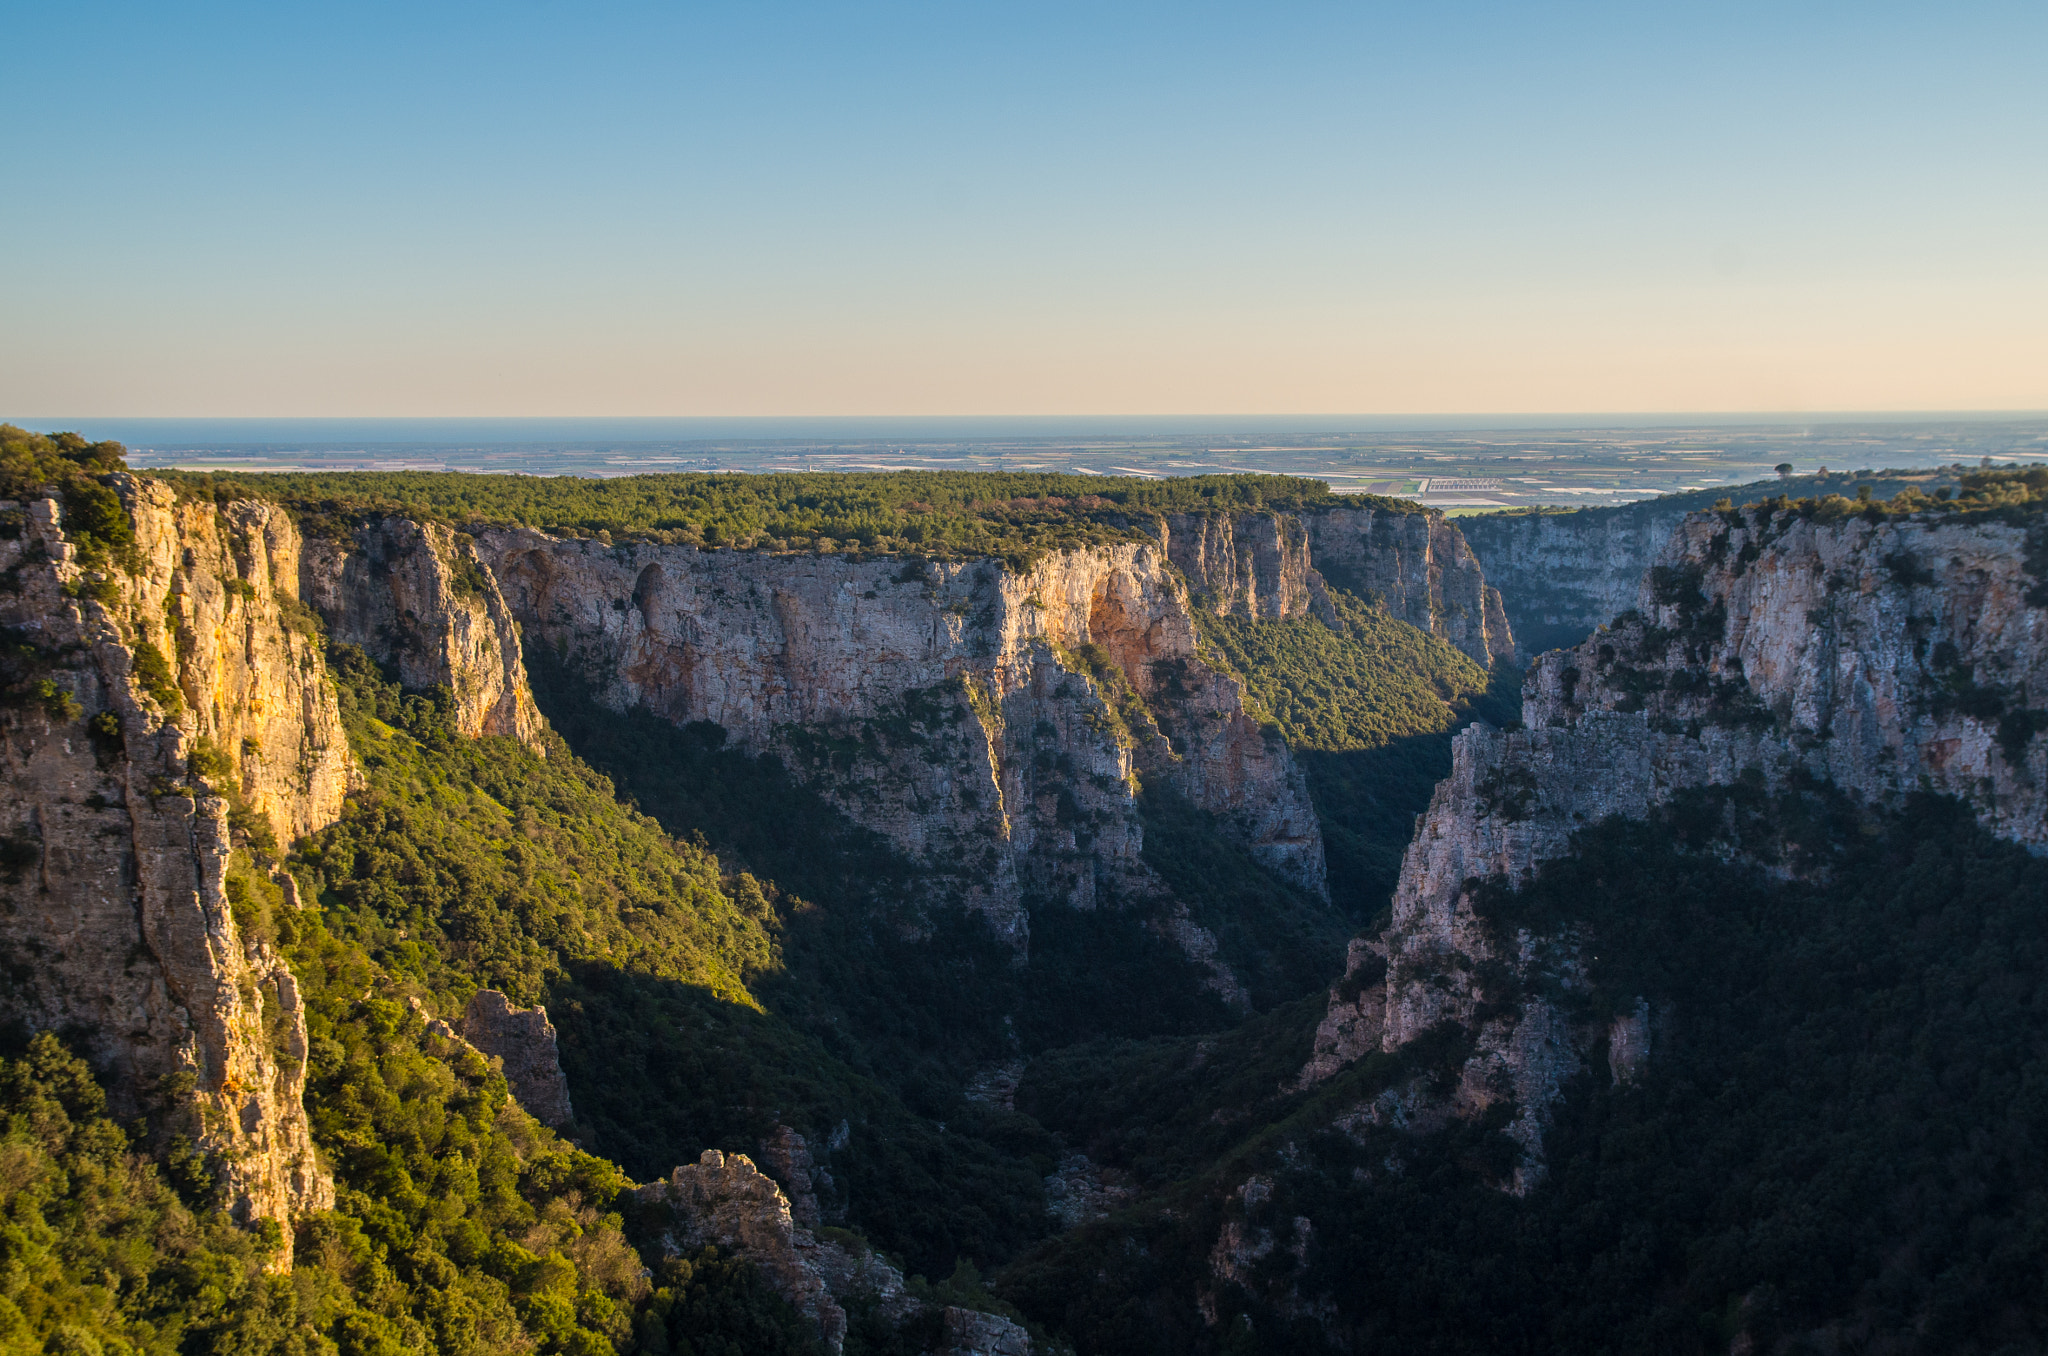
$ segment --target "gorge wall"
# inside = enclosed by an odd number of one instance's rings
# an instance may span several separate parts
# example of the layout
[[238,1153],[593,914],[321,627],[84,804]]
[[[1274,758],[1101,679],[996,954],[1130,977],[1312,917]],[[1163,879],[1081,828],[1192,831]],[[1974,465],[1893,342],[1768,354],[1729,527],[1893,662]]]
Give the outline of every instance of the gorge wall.
[[1634,605],[1639,583],[1681,521],[1727,496],[1738,508],[1765,499],[1856,495],[1867,487],[1880,500],[1909,489],[1928,494],[1959,484],[1960,468],[1829,473],[1823,466],[1817,473],[1681,492],[1639,502],[1554,513],[1487,513],[1460,518],[1457,526],[1484,567],[1488,582],[1497,587],[1523,656],[1576,644],[1598,627]]
[[[1369,1049],[1395,1050],[1441,1021],[1476,1029],[1477,1043],[1450,1108],[1467,1112],[1512,1097],[1525,1155],[1521,1185],[1540,1172],[1542,1123],[1561,1086],[1603,1033],[1616,1050],[1639,1052],[1647,1031],[1576,1031],[1536,989],[1538,980],[1573,980],[1577,945],[1546,938],[1495,939],[1472,905],[1488,881],[1516,885],[1568,849],[1574,832],[1614,815],[1640,820],[1685,789],[1750,782],[1777,789],[1811,777],[1872,805],[1893,805],[1918,790],[1954,795],[1991,831],[2041,854],[2048,844],[2048,587],[2028,572],[2026,531],[2007,522],[1938,516],[1819,523],[1764,507],[1686,518],[1640,583],[1633,610],[1574,649],[1543,655],[1528,672],[1521,730],[1473,727],[1456,738],[1452,776],[1440,784],[1405,856],[1389,929],[1378,943],[1353,943],[1348,981],[1336,988],[1304,1081],[1315,1082]],[[1507,1006],[1482,976],[1489,967],[1513,974],[1524,990]]]
[[8,1015],[33,1027],[84,1030],[94,1062],[109,1073],[115,1112],[133,1116],[154,1101],[220,1165],[235,1214],[276,1219],[332,1203],[332,1184],[317,1164],[301,1099],[307,1048],[303,1010],[291,972],[265,943],[243,935],[230,895],[230,792],[283,842],[333,820],[356,776],[315,639],[296,598],[302,542],[284,512],[269,504],[180,503],[162,484],[122,476],[116,481],[138,539],[131,568],[84,569],[55,497],[1,507],[0,618],[11,648],[9,706],[0,736],[10,797],[4,813],[9,854],[0,924]]
[[[975,907],[1021,946],[1028,938],[1028,898],[1078,907],[1163,898],[1163,887],[1140,859],[1139,777],[1160,779],[1215,815],[1253,854],[1312,893],[1324,890],[1321,839],[1302,776],[1285,746],[1245,715],[1240,682],[1201,661],[1185,591],[1155,546],[1133,543],[1065,552],[1020,575],[993,561],[950,562],[740,553],[648,544],[614,546],[520,530],[484,531],[477,542],[531,644],[552,646],[613,710],[642,707],[679,724],[710,720],[746,751],[775,753],[857,822],[884,834],[912,861],[930,894]],[[1199,959],[1213,946],[1183,916],[1168,929]]]
[[1525,655],[1575,643],[1633,605],[1642,576],[1689,509],[1685,504],[1648,503],[1559,514],[1485,514],[1461,519],[1459,527],[1484,566],[1488,581],[1499,589],[1502,605]]
[[1173,514],[1162,518],[1161,533],[1165,553],[1215,614],[1268,618],[1315,614],[1334,624],[1327,597],[1328,582],[1377,602],[1395,617],[1448,642],[1485,667],[1514,652],[1514,638],[1500,598],[1461,531],[1437,512],[1402,512],[1347,506],[1310,513]]
[[6,1016],[31,1028],[81,1031],[118,1115],[149,1113],[165,1132],[188,1134],[216,1165],[236,1216],[282,1220],[333,1204],[333,1189],[314,1152],[302,1099],[308,1036],[292,971],[252,925],[263,910],[250,896],[275,890],[289,909],[296,891],[271,884],[251,857],[237,857],[230,821],[281,846],[332,823],[362,775],[350,754],[323,655],[323,629],[394,664],[409,687],[448,686],[464,731],[538,740],[541,724],[521,667],[517,627],[470,544],[444,528],[388,519],[359,530],[351,541],[303,540],[284,509],[267,501],[185,501],[159,481],[123,475],[113,482],[135,531],[133,553],[86,562],[64,532],[62,501],[54,495],[0,507],[0,619],[9,644],[7,701],[0,742],[11,798],[0,834],[7,848],[0,939]]
[[444,685],[453,693],[456,725],[466,736],[507,735],[537,746],[541,721],[526,680],[517,629],[495,581],[481,563],[471,539],[442,525],[387,516],[362,526],[345,538],[312,540],[303,555],[303,595],[323,618],[333,639],[360,647],[395,668],[401,684],[417,691]]

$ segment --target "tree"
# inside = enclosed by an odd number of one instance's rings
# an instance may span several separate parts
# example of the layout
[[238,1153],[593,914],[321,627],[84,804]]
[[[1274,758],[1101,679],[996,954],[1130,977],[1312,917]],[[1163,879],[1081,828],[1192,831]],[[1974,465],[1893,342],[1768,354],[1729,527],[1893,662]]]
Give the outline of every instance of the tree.
[[1774,468],[1777,475],[1782,478],[1787,478],[1793,473],[1794,467],[1790,462],[1776,464]]

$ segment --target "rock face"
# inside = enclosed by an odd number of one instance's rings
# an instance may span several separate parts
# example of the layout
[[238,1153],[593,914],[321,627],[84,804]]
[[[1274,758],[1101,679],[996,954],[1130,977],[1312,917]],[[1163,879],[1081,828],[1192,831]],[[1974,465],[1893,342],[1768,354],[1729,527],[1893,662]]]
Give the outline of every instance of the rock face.
[[1655,502],[1558,514],[1477,515],[1461,520],[1460,528],[1485,568],[1488,580],[1499,589],[1503,607],[1525,654],[1574,644],[1633,605],[1644,573],[1687,512],[1683,504],[1664,507]]
[[794,1224],[786,1198],[773,1180],[760,1172],[747,1156],[706,1149],[697,1164],[678,1166],[668,1182],[641,1189],[644,1197],[671,1206],[676,1224],[669,1237],[676,1251],[688,1253],[709,1244],[741,1253],[757,1265],[776,1290],[814,1324],[829,1350],[839,1352],[846,1330],[846,1314],[803,1253],[818,1246],[814,1237]]
[[1164,517],[1162,538],[1169,557],[1198,592],[1200,603],[1219,615],[1275,619],[1308,613],[1323,589],[1322,579],[1311,564],[1308,529],[1301,515],[1288,513],[1172,514]]
[[1402,512],[1346,506],[1308,513],[1179,514],[1165,517],[1161,531],[1167,553],[1215,615],[1278,618],[1313,613],[1328,616],[1327,581],[1379,602],[1395,617],[1448,642],[1485,667],[1514,652],[1514,641],[1501,601],[1460,530],[1437,512]]
[[[1641,819],[1682,790],[1760,778],[1770,788],[1811,776],[1879,806],[1923,789],[1957,796],[1990,831],[2043,853],[2048,845],[2048,588],[2027,572],[2027,534],[2018,526],[1963,517],[1817,523],[1766,511],[1688,517],[1640,585],[1636,610],[1574,649],[1543,655],[1528,673],[1521,731],[1472,728],[1456,738],[1452,776],[1440,784],[1406,854],[1381,962],[1369,947],[1353,946],[1354,977],[1384,963],[1378,1046],[1391,1051],[1442,1020],[1479,1025],[1479,1044],[1459,1093],[1472,1106],[1512,1095],[1519,1111],[1512,1131],[1537,1165],[1546,1110],[1594,1042],[1536,997],[1480,1023],[1480,965],[1495,961],[1526,979],[1543,970],[1570,978],[1578,963],[1572,944],[1524,936],[1503,956],[1472,913],[1472,886],[1490,880],[1521,883],[1544,861],[1564,854],[1575,831],[1613,815]],[[1366,1044],[1375,1019],[1356,982],[1336,991],[1306,1079],[1325,1075]],[[1629,1079],[1652,1057],[1653,1014],[1645,1004],[1608,1034],[1613,1077]]]
[[359,646],[379,660],[396,666],[400,683],[413,690],[447,686],[454,695],[457,726],[465,736],[508,735],[538,748],[541,722],[526,679],[517,627],[490,572],[481,565],[472,540],[444,526],[386,517],[357,529],[347,540],[314,539],[304,552],[304,597],[322,615],[334,640]]
[[283,513],[264,503],[180,504],[166,486],[121,476],[117,485],[137,528],[137,568],[84,574],[54,498],[0,509],[0,618],[26,671],[0,724],[8,804],[0,816],[11,852],[0,919],[8,1014],[34,1027],[83,1030],[94,1062],[109,1074],[114,1112],[133,1116],[152,1104],[217,1160],[236,1215],[279,1219],[332,1204],[333,1186],[316,1161],[301,1100],[307,1044],[303,1010],[291,972],[260,937],[246,936],[230,897],[229,791],[284,841],[332,821],[356,776],[323,665],[296,596],[301,542]]
[[[929,1310],[906,1291],[901,1273],[870,1251],[821,1240],[793,1220],[789,1204],[779,1187],[744,1155],[706,1149],[697,1163],[677,1167],[669,1180],[641,1188],[638,1197],[647,1204],[668,1206],[673,1221],[662,1240],[671,1253],[690,1254],[708,1244],[739,1253],[757,1265],[773,1287],[813,1324],[828,1352],[841,1352],[848,1324],[843,1301],[862,1300],[894,1324]],[[1031,1345],[1026,1331],[1000,1316],[949,1306],[940,1316],[944,1344],[937,1356],[1029,1356]]]
[[[478,540],[530,642],[554,647],[613,709],[644,708],[678,723],[713,721],[742,749],[774,753],[864,825],[883,833],[918,866],[933,895],[968,903],[1021,945],[1027,936],[1026,899],[1058,901],[1076,907],[1158,896],[1163,888],[1139,858],[1138,777],[1160,781],[1216,815],[1258,857],[1313,892],[1324,891],[1322,843],[1303,777],[1287,749],[1244,714],[1241,684],[1201,662],[1185,591],[1155,547],[1132,543],[1063,553],[1020,576],[991,561],[949,563],[747,554],[648,544],[615,546],[500,530]],[[1199,953],[1204,934],[1186,922],[1182,942]]]
[[525,1009],[512,1006],[504,993],[486,988],[473,995],[465,1011],[460,1030],[462,1037],[483,1054],[500,1059],[510,1090],[526,1112],[544,1124],[559,1129],[572,1123],[573,1115],[567,1082],[559,1063],[556,1032],[542,1006]]
[[1683,492],[1640,502],[1544,514],[1502,513],[1467,516],[1458,524],[1500,595],[1523,656],[1578,643],[1596,628],[1634,606],[1639,583],[1681,521],[1726,496],[1740,507],[1765,499],[1855,495],[1867,484],[1881,500],[1910,487],[1927,494],[1959,482],[1961,467],[1914,471],[1826,473]]

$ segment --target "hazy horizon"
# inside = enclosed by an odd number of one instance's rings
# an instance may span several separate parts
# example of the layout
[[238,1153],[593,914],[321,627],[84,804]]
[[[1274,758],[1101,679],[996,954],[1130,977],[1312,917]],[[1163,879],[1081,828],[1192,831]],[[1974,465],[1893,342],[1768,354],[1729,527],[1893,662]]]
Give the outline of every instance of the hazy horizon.
[[2024,423],[2048,418],[2048,410],[1926,411],[1800,411],[1507,412],[1367,414],[1160,414],[809,416],[743,415],[677,416],[0,416],[0,421],[44,432],[71,431],[139,446],[192,447],[304,443],[437,444],[545,442],[592,439],[609,442],[836,440],[866,442],[900,439],[981,440],[1008,438],[1251,436],[1278,434],[1321,436],[1357,434],[1688,430],[1775,428],[1788,430]]

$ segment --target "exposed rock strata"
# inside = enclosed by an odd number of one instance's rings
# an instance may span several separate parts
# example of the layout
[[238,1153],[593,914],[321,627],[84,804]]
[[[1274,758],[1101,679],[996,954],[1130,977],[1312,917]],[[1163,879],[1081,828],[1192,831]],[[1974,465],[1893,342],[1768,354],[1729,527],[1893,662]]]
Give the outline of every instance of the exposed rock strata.
[[935,1356],[1030,1356],[1032,1345],[1028,1334],[1022,1327],[1000,1316],[949,1305],[942,1314],[944,1345]]
[[316,642],[298,622],[299,539],[287,517],[267,503],[179,503],[166,486],[123,476],[116,482],[137,529],[137,568],[86,577],[53,498],[19,511],[20,535],[0,539],[0,624],[36,652],[31,680],[61,694],[16,701],[0,723],[0,752],[10,793],[4,833],[21,851],[4,887],[0,942],[10,961],[6,1010],[32,1027],[77,1029],[109,1081],[114,1112],[131,1116],[161,1097],[171,1121],[217,1159],[234,1213],[278,1220],[332,1204],[332,1183],[317,1164],[302,1103],[307,1040],[303,1009],[290,969],[262,941],[244,936],[229,899],[229,802],[213,792],[231,790],[284,841],[333,820],[355,775]]
[[322,615],[334,640],[359,646],[381,661],[395,665],[402,685],[419,691],[445,685],[453,694],[456,726],[465,736],[507,735],[539,747],[540,719],[526,679],[517,626],[489,570],[484,568],[470,539],[444,526],[388,517],[359,528],[346,540],[317,539],[309,543],[304,556],[304,596]]
[[511,1093],[534,1119],[559,1130],[574,1120],[568,1085],[559,1063],[556,1031],[542,1006],[525,1009],[514,1007],[502,992],[485,988],[472,996],[461,1021],[461,1036],[484,1055],[499,1059]]
[[[1057,554],[1022,576],[990,561],[952,563],[747,554],[648,544],[612,546],[523,531],[494,531],[478,539],[531,643],[550,645],[590,680],[598,700],[618,711],[642,707],[678,723],[713,721],[745,750],[776,753],[862,824],[883,833],[912,860],[933,893],[977,908],[1021,944],[1026,936],[1026,898],[1089,908],[1113,899],[1156,898],[1163,889],[1139,856],[1138,775],[1163,781],[1214,814],[1261,859],[1316,893],[1324,890],[1322,842],[1303,776],[1285,747],[1244,714],[1241,684],[1201,662],[1185,591],[1154,546],[1127,544]],[[1123,702],[1077,651],[1093,644],[1142,703]],[[1201,932],[1183,918],[1178,935],[1198,951]]]
[[1075,1153],[1061,1158],[1055,1171],[1044,1178],[1048,1213],[1061,1222],[1062,1229],[1073,1229],[1104,1218],[1136,1197],[1137,1192],[1122,1172],[1093,1163],[1085,1154]]
[[[1604,1033],[1571,1030],[1545,1000],[1527,996],[1515,1012],[1482,1020],[1480,966],[1495,961],[1521,976],[1573,980],[1581,966],[1571,939],[1518,937],[1502,952],[1472,911],[1473,886],[1486,881],[1525,882],[1543,861],[1563,855],[1576,831],[1614,815],[1640,820],[1681,791],[1757,778],[1773,789],[1810,776],[1879,806],[1928,789],[1966,802],[1989,831],[2044,853],[2048,840],[2048,614],[2040,581],[2027,573],[2024,530],[1984,519],[1850,520],[1827,525],[1753,514],[1696,515],[1682,524],[1641,586],[1636,611],[1572,650],[1543,655],[1528,673],[1521,731],[1474,727],[1456,738],[1452,775],[1439,786],[1406,854],[1387,935],[1379,1046],[1392,1051],[1442,1020],[1478,1026],[1478,1044],[1459,1093],[1472,1106],[1511,1096],[1519,1110],[1512,1131],[1528,1152],[1522,1184],[1538,1169],[1542,1125],[1561,1086],[1605,1034],[1614,1078],[1633,1078],[1650,1055],[1651,1007]],[[1328,1075],[1372,1027],[1364,1004],[1339,985],[1305,1079]],[[1379,963],[1370,948],[1352,948],[1353,975]]]
[[1653,502],[1619,508],[1552,514],[1480,514],[1460,520],[1461,530],[1486,571],[1488,582],[1499,590],[1503,606],[1525,655],[1575,643],[1633,606],[1643,575],[1687,512],[1681,505],[1662,508]]
[[1197,591],[1199,603],[1218,615],[1276,619],[1308,613],[1323,593],[1323,580],[1311,564],[1308,529],[1300,514],[1263,512],[1232,514],[1175,514],[1164,517],[1162,538],[1169,557]]
[[1326,580],[1380,603],[1391,615],[1450,643],[1484,666],[1513,653],[1514,642],[1498,591],[1492,588],[1459,528],[1434,511],[1397,512],[1345,507],[1310,513],[1175,514],[1163,519],[1162,536],[1169,557],[1215,614],[1277,618],[1314,613],[1330,619]]

